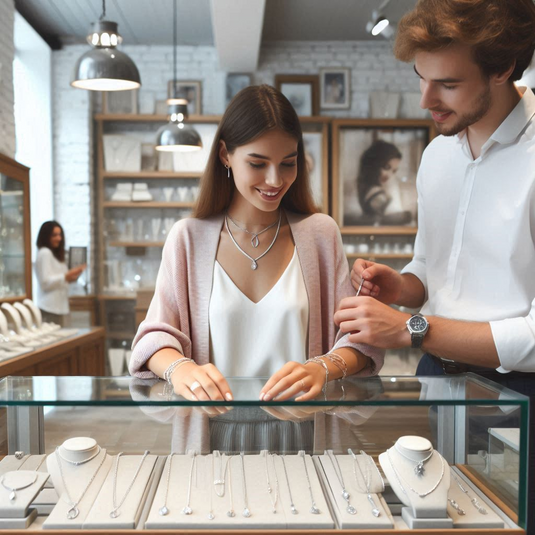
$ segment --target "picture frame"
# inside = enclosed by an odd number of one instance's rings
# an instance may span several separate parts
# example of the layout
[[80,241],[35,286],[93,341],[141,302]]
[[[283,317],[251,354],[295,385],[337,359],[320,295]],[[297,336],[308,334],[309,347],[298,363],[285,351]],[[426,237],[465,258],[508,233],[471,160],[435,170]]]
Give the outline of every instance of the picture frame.
[[225,85],[225,101],[226,107],[238,92],[252,84],[252,75],[247,73],[228,73],[226,78]]
[[401,233],[410,233],[415,231],[417,224],[417,201],[416,178],[423,151],[436,134],[433,122],[429,120],[395,120],[341,119],[332,122],[332,176],[333,216],[344,233],[369,234],[387,233],[397,230]]
[[315,116],[319,114],[319,77],[316,75],[305,75],[281,74],[275,76],[275,87],[286,96],[300,117]]
[[[202,82],[198,80],[173,80],[168,81],[168,89],[167,94],[169,99],[175,97],[180,98],[184,98],[188,100],[188,115],[201,115],[202,111]],[[176,96],[175,93],[175,83],[176,85]]]
[[87,247],[83,246],[69,246],[68,263],[68,268],[71,269],[77,266],[87,264]]
[[350,109],[351,103],[350,68],[345,68],[334,67],[332,68],[320,68],[320,107],[323,109]]
[[102,110],[104,114],[128,114],[126,115],[138,114],[138,99],[139,89],[135,89],[131,90],[121,91],[102,91]]

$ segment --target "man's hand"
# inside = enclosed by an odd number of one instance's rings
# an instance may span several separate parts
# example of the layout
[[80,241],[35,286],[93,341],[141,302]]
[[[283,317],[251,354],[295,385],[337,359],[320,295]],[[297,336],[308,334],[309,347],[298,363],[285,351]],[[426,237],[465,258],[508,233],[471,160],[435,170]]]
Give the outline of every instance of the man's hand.
[[335,323],[339,326],[341,333],[351,333],[349,337],[350,342],[370,345],[384,349],[407,347],[411,346],[411,338],[405,322],[410,318],[410,314],[399,312],[371,297],[360,296],[346,298],[342,300],[334,317]]
[[354,289],[358,290],[361,280],[364,279],[360,295],[373,297],[385,304],[394,304],[398,302],[402,293],[403,283],[403,278],[401,274],[389,267],[385,265],[361,259],[357,259],[353,266],[351,274],[351,279]]

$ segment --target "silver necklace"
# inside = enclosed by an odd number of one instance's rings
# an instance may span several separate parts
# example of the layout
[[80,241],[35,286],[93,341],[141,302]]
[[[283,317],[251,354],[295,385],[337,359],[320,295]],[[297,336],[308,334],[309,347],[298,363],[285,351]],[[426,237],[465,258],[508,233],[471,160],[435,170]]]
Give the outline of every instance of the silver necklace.
[[58,446],[55,451],[57,461],[60,473],[61,478],[68,500],[67,504],[71,506],[70,507],[66,515],[69,520],[75,519],[79,514],[78,504],[80,503],[92,483],[97,475],[100,469],[106,458],[106,455],[103,455],[100,463],[91,477],[80,495],[76,501],[73,501],[68,490],[62,467],[62,459],[58,452]]
[[257,262],[269,252],[275,243],[277,239],[279,234],[282,216],[282,212],[279,212],[279,217],[277,225],[277,229],[274,237],[271,243],[267,249],[261,255],[256,258],[254,258],[244,251],[237,242],[231,232],[228,223],[228,218],[229,217],[225,216],[225,225],[228,233],[232,241],[238,250],[251,261],[251,269],[255,270],[259,267]]
[[[210,520],[214,520],[215,516],[213,512],[213,503],[212,498],[213,500],[212,491],[212,485],[208,483],[209,501],[209,512],[207,518]],[[213,478],[214,470],[214,456],[212,453],[211,458],[211,474]]]
[[116,457],[115,467],[114,471],[113,480],[113,487],[112,502],[113,508],[110,514],[110,518],[116,518],[121,515],[120,508],[125,501],[133,486],[138,475],[147,456],[150,452],[146,450],[143,455],[141,460],[136,470],[132,479],[118,505],[117,500],[116,493],[117,489],[118,471],[120,458],[123,454],[123,452],[118,453]]
[[260,244],[259,240],[259,236],[267,231],[277,225],[277,220],[261,231],[257,233],[252,232],[247,229],[242,227],[232,218],[227,211],[227,216],[234,225],[240,230],[252,236],[251,243],[252,247],[257,248]]
[[174,454],[175,453],[173,453],[168,456],[168,468],[167,472],[165,492],[164,499],[164,505],[159,509],[158,513],[162,516],[166,516],[169,512],[167,505],[170,478],[172,461]]
[[[421,498],[424,498],[428,495],[434,492],[441,482],[444,475],[444,470],[445,470],[443,457],[439,454],[441,462],[441,474],[438,480],[434,486],[430,489],[422,493],[416,490],[407,484],[407,485],[410,490]],[[407,495],[406,491],[401,480],[401,477],[397,471],[392,461],[390,453],[390,449],[388,449],[387,454],[391,467],[403,493]]]
[[414,463],[416,463],[414,467],[414,473],[418,476],[423,476],[425,471],[424,464],[429,460],[430,460],[434,453],[434,448],[428,456],[421,460],[416,461],[407,455],[402,452],[396,443],[394,447],[399,454],[406,459]]
[[97,452],[88,458],[80,461],[73,461],[66,458],[62,455],[59,448],[56,448],[57,453],[62,460],[67,463],[76,466],[82,465],[88,462],[89,462],[95,458],[100,454],[101,450],[100,446],[97,447]]
[[5,475],[1,478],[0,482],[3,487],[8,491],[10,491],[9,498],[10,502],[15,502],[17,497],[16,492],[24,489],[29,487],[34,484],[37,478],[37,473],[34,473],[33,480],[25,484],[17,486],[11,486],[6,483],[6,477]]
[[347,449],[353,458],[353,472],[356,484],[361,490],[362,488],[357,476],[357,468],[359,472],[365,487],[364,493],[367,494],[367,498],[372,508],[372,515],[378,518],[381,514],[374,500],[370,490],[371,484],[371,477],[370,460],[373,464],[373,460],[362,450],[360,450],[360,454],[364,456],[366,464],[365,465],[365,473],[363,472],[357,457],[351,449]]
[[350,494],[346,489],[344,481],[342,472],[338,461],[336,457],[331,450],[327,450],[327,455],[331,461],[334,470],[337,478],[342,489],[342,497],[347,503],[346,511],[351,515],[355,515],[357,512],[356,508],[350,504]]
[[287,484],[290,498],[290,505],[291,513],[294,514],[298,514],[298,511],[295,506],[293,502],[293,499],[291,491],[290,483],[289,479],[285,462],[285,457],[284,454],[281,458],[283,465],[283,467]]
[[451,505],[457,512],[460,516],[462,516],[466,514],[465,510],[461,508],[455,500],[448,498],[448,501]]
[[[215,492],[218,497],[224,497],[225,493],[225,473],[223,469],[223,458],[219,452],[217,452],[217,456],[219,460],[219,479],[215,479],[215,474],[214,469],[212,473],[214,478],[213,484]],[[222,487],[222,491],[220,490],[218,491],[219,487]],[[226,465],[225,470],[226,472]],[[228,465],[228,459],[227,462]]]
[[471,496],[468,490],[461,483],[459,479],[458,479],[453,471],[451,471],[451,474],[455,480],[460,489],[470,500],[473,506],[477,509],[480,514],[484,514],[484,515],[488,514],[488,512],[485,507],[481,505],[481,504],[476,498]]
[[232,457],[227,459],[227,462],[225,468],[225,476],[228,468],[228,485],[229,499],[229,503],[230,507],[226,514],[229,518],[235,517],[235,514],[233,504],[232,481],[231,465]]
[[187,498],[187,502],[181,512],[186,515],[191,515],[193,511],[190,505],[191,494],[192,484],[193,471],[195,466],[196,460],[196,452],[193,451],[191,464],[190,469]]
[[243,494],[244,508],[242,512],[242,515],[247,518],[251,517],[251,513],[248,507],[248,499],[246,483],[245,469],[244,460],[244,452],[240,452],[241,465],[242,469],[243,490]]
[[320,514],[320,511],[315,502],[312,490],[311,482],[309,476],[308,468],[307,467],[306,456],[303,450],[300,454],[303,460],[303,463],[305,471],[307,482],[308,487],[311,499],[311,505],[310,512],[313,514]]
[[[269,454],[269,452],[266,452],[265,459],[265,469],[267,484],[267,490],[272,506],[272,510],[273,514],[276,514],[276,505],[278,500],[279,494],[279,484],[278,477],[276,471],[274,456]],[[271,486],[269,473],[268,460],[271,456],[273,469],[275,480],[275,492],[273,498],[273,490]]]

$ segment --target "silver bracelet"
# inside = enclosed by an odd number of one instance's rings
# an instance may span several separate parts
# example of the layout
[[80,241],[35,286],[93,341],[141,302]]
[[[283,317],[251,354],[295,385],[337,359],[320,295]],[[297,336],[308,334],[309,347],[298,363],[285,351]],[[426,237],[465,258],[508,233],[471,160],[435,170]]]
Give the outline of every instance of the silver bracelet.
[[325,370],[325,382],[323,387],[323,391],[325,391],[328,382],[329,372],[327,365],[324,360],[323,361],[321,357],[312,357],[305,362],[305,365],[312,363],[314,363],[323,366]]
[[348,367],[346,362],[341,356],[334,352],[328,352],[321,357],[326,358],[336,366],[342,373],[342,379],[346,379]]
[[172,375],[180,365],[185,363],[188,362],[193,362],[193,359],[186,357],[181,357],[175,361],[170,364],[164,372],[163,377],[164,380],[170,385],[172,385],[171,378]]

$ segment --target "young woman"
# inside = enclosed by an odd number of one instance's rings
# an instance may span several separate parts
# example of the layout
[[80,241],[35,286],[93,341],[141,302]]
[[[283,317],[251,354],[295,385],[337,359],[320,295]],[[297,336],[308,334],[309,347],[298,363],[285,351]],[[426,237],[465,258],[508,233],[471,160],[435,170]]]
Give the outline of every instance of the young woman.
[[85,265],[77,266],[68,271],[65,261],[65,240],[62,226],[57,221],[47,221],[41,226],[36,243],[38,250],[35,266],[36,277],[38,281],[37,304],[41,310],[44,320],[65,326],[65,318],[69,313],[68,284],[77,280],[85,268]]
[[259,393],[262,400],[283,399],[299,394],[297,400],[308,400],[318,395],[327,381],[348,374],[372,375],[382,365],[382,353],[373,348],[349,343],[346,336],[337,340],[333,320],[335,308],[342,298],[353,294],[338,227],[330,217],[316,213],[309,187],[299,120],[289,101],[274,88],[264,85],[245,88],[233,99],[221,120],[201,183],[200,197],[192,217],[175,224],[166,242],[153,300],[134,340],[130,372],[141,378],[164,377],[179,395],[196,400],[232,400],[232,394],[225,376],[270,377]]

